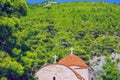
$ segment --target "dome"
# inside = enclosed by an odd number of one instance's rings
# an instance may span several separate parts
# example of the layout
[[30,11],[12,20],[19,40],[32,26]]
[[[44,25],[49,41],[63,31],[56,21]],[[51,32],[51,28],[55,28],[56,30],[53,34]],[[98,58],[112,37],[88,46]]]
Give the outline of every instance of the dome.
[[59,61],[58,64],[61,64],[67,66],[78,66],[83,68],[87,68],[88,66],[85,62],[85,61],[81,59],[81,58],[77,56],[72,54],[72,55],[67,56]]

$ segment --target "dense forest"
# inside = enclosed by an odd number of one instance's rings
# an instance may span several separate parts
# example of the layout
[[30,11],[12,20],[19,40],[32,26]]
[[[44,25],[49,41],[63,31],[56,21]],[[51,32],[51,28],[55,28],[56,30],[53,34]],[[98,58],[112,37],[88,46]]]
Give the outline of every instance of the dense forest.
[[88,65],[89,65],[89,60],[93,58],[93,56],[98,56],[103,55],[107,56],[106,60],[106,64],[102,67],[105,71],[104,73],[100,75],[102,80],[120,80],[120,73],[117,68],[117,64],[120,60],[119,58],[116,62],[111,62],[111,60],[109,57],[113,52],[120,53],[120,5],[115,4],[111,4],[100,2],[78,2],[58,3],[50,4],[50,5],[42,3],[40,4],[27,4],[25,0],[0,0],[0,80],[36,80],[35,76],[34,75],[37,70],[44,65],[48,64],[53,62],[53,55],[57,55],[58,56],[58,60],[67,55],[70,53],[69,49],[70,47],[74,47],[74,54],[78,55],[85,60]]

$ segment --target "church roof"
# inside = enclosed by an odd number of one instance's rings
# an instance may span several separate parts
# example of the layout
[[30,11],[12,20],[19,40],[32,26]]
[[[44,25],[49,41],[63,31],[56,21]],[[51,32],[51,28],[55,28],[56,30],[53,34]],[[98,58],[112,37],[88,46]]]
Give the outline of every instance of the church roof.
[[73,54],[70,55],[65,57],[58,62],[58,64],[61,64],[67,66],[78,66],[84,68],[90,67],[85,63],[86,62],[79,57]]

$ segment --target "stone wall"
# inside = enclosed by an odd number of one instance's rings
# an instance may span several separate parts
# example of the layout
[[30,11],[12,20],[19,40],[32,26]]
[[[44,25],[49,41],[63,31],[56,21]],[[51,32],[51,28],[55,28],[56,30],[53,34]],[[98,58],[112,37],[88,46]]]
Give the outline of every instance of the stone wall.
[[[54,65],[49,65],[40,69],[36,74],[36,75],[38,78],[38,80],[75,80],[79,80],[74,73],[75,72],[71,72],[73,71],[71,70],[65,66],[61,65],[53,64]],[[56,79],[54,79],[54,78],[55,78]]]

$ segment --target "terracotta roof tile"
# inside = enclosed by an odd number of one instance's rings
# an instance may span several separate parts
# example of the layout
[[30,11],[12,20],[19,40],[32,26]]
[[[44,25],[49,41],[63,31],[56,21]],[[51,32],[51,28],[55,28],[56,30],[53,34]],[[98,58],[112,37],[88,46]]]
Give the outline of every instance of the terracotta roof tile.
[[81,58],[77,56],[72,54],[72,55],[67,56],[59,61],[58,64],[61,64],[67,66],[77,66],[85,68],[89,67],[85,62],[85,61],[81,59]]

